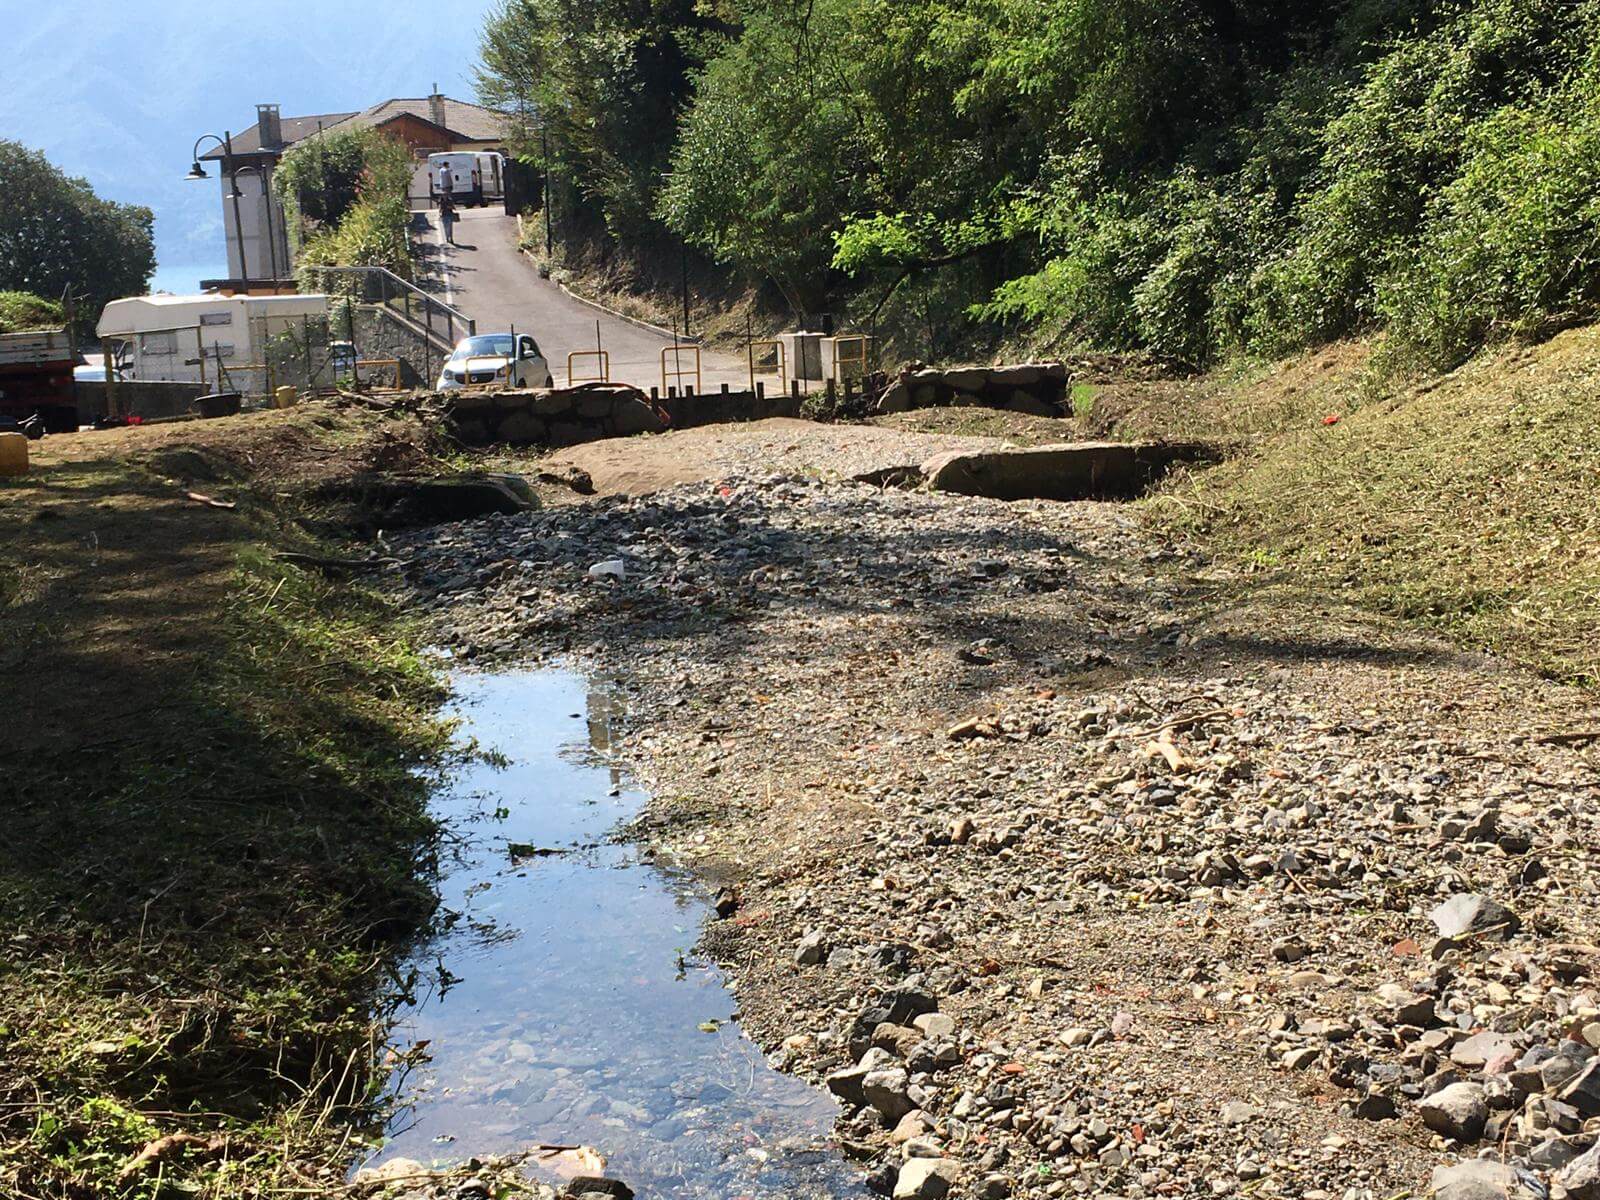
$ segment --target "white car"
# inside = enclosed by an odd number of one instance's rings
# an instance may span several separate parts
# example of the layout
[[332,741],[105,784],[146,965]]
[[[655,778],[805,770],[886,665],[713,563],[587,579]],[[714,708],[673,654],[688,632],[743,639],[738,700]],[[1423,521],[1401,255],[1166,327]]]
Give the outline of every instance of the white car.
[[444,365],[435,390],[451,391],[470,386],[495,386],[515,388],[548,388],[554,385],[550,369],[532,336],[505,333],[473,336],[462,340]]

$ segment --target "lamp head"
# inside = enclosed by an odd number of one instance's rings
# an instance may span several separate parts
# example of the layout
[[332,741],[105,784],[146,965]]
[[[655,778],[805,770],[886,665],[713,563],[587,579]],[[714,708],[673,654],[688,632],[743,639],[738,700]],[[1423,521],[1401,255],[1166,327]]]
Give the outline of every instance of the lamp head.
[[187,180],[202,180],[210,178],[200,162],[197,160],[192,163],[192,168],[185,178]]

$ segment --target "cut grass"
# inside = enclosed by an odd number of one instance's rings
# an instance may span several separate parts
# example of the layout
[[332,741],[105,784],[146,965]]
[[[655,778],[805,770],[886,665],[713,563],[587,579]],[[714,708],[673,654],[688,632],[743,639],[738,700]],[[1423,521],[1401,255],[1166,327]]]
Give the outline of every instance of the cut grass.
[[[10,820],[0,851],[0,911],[10,932],[0,947],[0,1195],[26,1197],[322,1194],[339,1185],[381,1080],[383,1005],[397,995],[391,966],[432,907],[425,768],[445,754],[449,731],[435,720],[438,685],[409,642],[406,622],[382,599],[273,560],[276,547],[315,548],[270,497],[228,463],[266,462],[287,438],[360,459],[360,439],[303,415],[193,428],[226,493],[240,508],[225,512],[185,501],[183,486],[139,466],[130,453],[141,435],[184,450],[183,434],[137,431],[44,443],[40,471],[0,488],[0,519],[13,534],[0,554],[0,698],[12,719],[0,730],[1,791]],[[133,1174],[123,1172],[145,1145],[170,1134],[195,1135]],[[390,446],[382,436],[368,436],[365,450]]]
[[1201,537],[1219,552],[1258,569],[1262,585],[1332,595],[1439,630],[1466,647],[1498,653],[1563,679],[1595,686],[1600,676],[1600,503],[1600,329],[1566,332],[1547,344],[1487,356],[1429,385],[1396,388],[1331,425],[1300,420],[1228,464],[1176,481],[1150,503],[1158,518]]

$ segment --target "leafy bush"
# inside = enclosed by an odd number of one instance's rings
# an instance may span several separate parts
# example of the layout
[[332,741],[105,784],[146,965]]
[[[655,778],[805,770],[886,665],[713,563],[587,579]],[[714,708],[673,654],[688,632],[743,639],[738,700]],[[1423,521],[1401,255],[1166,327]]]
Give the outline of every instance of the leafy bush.
[[10,291],[0,291],[0,334],[40,329],[58,328],[65,323],[65,312],[61,305],[26,292]]
[[[404,278],[410,278],[413,268],[408,232],[410,219],[409,192],[413,164],[409,151],[400,143],[376,134],[361,140],[363,166],[352,203],[342,212],[336,226],[314,228],[301,249],[298,261],[302,269],[317,266],[373,266],[385,268]],[[309,287],[315,282],[308,278],[302,281]]]

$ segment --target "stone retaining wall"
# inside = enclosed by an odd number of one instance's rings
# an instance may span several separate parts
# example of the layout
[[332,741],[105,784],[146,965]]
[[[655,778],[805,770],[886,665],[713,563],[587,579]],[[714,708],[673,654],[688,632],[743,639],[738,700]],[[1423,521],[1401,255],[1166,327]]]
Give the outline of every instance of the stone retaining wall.
[[968,367],[940,370],[928,369],[902,371],[889,385],[873,408],[876,413],[888,414],[928,408],[962,406],[986,407],[1050,417],[1063,417],[1071,415],[1069,371],[1064,362],[1046,362],[993,367]]
[[446,393],[448,422],[458,438],[468,445],[506,444],[563,447],[606,438],[716,424],[798,415],[801,403],[797,396],[733,392],[711,392],[654,400],[638,389],[619,384],[588,384],[566,389]]

